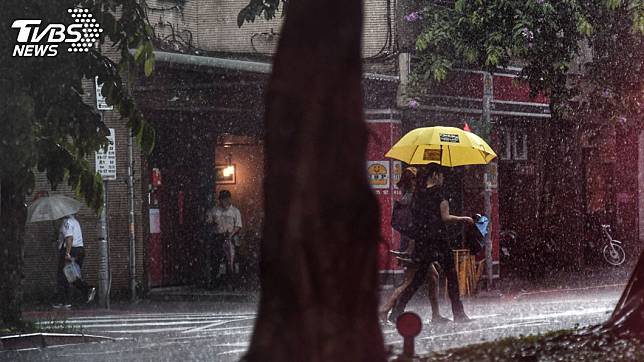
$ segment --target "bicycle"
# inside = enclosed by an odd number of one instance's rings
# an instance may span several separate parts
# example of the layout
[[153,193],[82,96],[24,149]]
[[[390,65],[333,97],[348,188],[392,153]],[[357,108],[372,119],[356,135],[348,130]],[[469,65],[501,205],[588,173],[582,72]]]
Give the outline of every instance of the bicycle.
[[622,242],[613,238],[610,233],[611,229],[610,225],[601,224],[602,231],[604,238],[608,243],[608,245],[605,245],[602,251],[602,254],[605,260],[610,264],[614,266],[618,266],[624,263],[625,259],[625,252],[621,245]]

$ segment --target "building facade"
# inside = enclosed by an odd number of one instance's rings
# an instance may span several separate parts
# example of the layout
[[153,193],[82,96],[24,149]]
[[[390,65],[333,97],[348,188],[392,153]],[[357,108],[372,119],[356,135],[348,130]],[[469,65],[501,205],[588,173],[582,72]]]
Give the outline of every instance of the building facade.
[[[200,0],[147,0],[148,17],[156,32],[156,63],[153,75],[134,84],[134,93],[140,108],[157,132],[156,146],[151,155],[142,155],[134,145],[131,157],[128,152],[129,132],[124,121],[114,111],[102,111],[106,124],[115,131],[116,179],[106,182],[112,295],[129,295],[134,285],[138,290],[177,285],[198,285],[203,282],[205,238],[204,218],[218,191],[225,189],[233,193],[233,203],[240,209],[244,225],[239,254],[242,283],[252,287],[257,270],[258,246],[262,238],[264,161],[263,138],[264,97],[271,66],[270,61],[279,40],[281,16],[237,26],[237,16],[247,0],[218,1]],[[398,193],[393,185],[402,166],[384,158],[381,150],[389,147],[401,134],[419,126],[444,125],[463,127],[466,121],[478,132],[487,134],[499,157],[484,180],[483,169],[474,167],[458,170],[454,175],[453,210],[469,214],[483,211],[485,190],[491,194],[492,205],[495,275],[499,276],[499,233],[506,228],[529,234],[535,223],[532,206],[539,195],[525,191],[538,188],[540,167],[537,157],[544,120],[549,118],[547,98],[530,98],[526,87],[513,82],[520,69],[507,69],[494,74],[462,69],[455,72],[414,109],[404,97],[409,72],[413,70],[413,26],[401,19],[413,8],[413,1],[365,0],[363,44],[364,72],[363,80],[365,115],[372,133],[368,166],[379,163],[388,169],[385,176],[373,174],[376,184],[387,178],[386,187],[374,187],[383,210],[381,260],[383,275],[399,269],[388,257],[387,250],[398,246],[398,235],[389,228],[389,211]],[[589,204],[611,205],[619,236],[634,242],[639,240],[643,169],[640,131],[616,129],[608,136],[583,141],[588,166],[585,196]],[[47,298],[55,288],[56,255],[52,241],[53,225],[28,224],[25,251],[25,289],[27,296]],[[84,272],[89,282],[96,284],[98,271],[97,216],[85,208],[79,214],[88,255]],[[44,176],[40,176],[34,194],[50,191]],[[96,102],[93,83],[87,82],[87,102]],[[130,192],[133,198],[134,225],[128,223]],[[133,190],[127,190],[128,169],[133,170]],[[628,159],[616,157],[624,147],[632,151]],[[223,175],[223,168],[234,166],[233,175]],[[607,167],[593,167],[598,161]],[[625,161],[630,167],[618,166]],[[135,237],[130,241],[131,227]]]

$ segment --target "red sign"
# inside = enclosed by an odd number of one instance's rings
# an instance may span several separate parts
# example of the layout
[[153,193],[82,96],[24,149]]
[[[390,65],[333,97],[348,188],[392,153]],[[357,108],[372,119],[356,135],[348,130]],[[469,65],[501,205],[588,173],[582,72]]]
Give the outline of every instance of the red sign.
[[401,124],[399,120],[389,120],[381,120],[367,121],[370,135],[367,153],[367,163],[366,167],[370,185],[378,200],[381,213],[381,234],[383,239],[379,247],[379,270],[390,270],[399,268],[396,261],[389,252],[390,249],[399,249],[400,235],[391,228],[391,215],[394,201],[400,197],[400,193],[395,186],[400,176],[401,162],[386,158],[385,154],[401,136]]

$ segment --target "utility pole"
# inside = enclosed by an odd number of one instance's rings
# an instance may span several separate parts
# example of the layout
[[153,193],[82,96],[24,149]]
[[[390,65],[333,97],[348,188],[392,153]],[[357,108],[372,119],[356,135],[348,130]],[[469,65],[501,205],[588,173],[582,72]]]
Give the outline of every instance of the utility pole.
[[128,176],[127,180],[128,194],[129,230],[129,276],[130,296],[133,303],[136,299],[136,265],[135,234],[134,196],[133,167],[134,169],[133,148],[133,137],[131,131],[128,140]]
[[108,230],[106,217],[107,213],[107,189],[108,185],[107,181],[103,181],[104,188],[103,195],[103,204],[98,223],[98,240],[99,262],[98,274],[99,290],[99,305],[104,308],[110,309],[110,281],[109,258],[109,253]]
[[[98,273],[99,305],[104,308],[110,309],[110,289],[111,279],[110,274],[108,230],[107,219],[108,191],[108,183],[106,175],[100,174],[103,178],[103,203],[97,227],[98,231],[98,244],[99,260]],[[101,122],[104,122],[104,111],[100,111]],[[96,164],[97,170],[102,170],[98,164]]]
[[[491,120],[491,104],[493,96],[493,78],[491,73],[485,71],[484,75],[483,110],[482,116],[485,127],[489,127]],[[484,201],[484,214],[492,221],[492,208],[491,197],[492,191],[491,168],[490,164],[485,165],[484,184],[484,189],[483,193]],[[488,232],[485,238],[485,256],[486,272],[488,281],[486,290],[491,291],[493,280],[493,272],[492,243],[491,232]],[[490,222],[490,227],[493,225]]]

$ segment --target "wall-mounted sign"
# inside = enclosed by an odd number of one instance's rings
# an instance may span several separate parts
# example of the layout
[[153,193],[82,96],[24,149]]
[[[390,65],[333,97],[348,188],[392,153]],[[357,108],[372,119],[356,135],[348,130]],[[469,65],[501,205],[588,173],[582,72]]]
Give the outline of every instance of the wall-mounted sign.
[[101,149],[95,153],[95,159],[96,171],[102,176],[103,180],[116,180],[116,163],[115,140],[115,132],[113,128],[109,128],[110,134],[108,137],[109,143],[107,150]]
[[400,180],[402,172],[402,163],[399,161],[393,161],[392,183],[393,184],[395,189],[397,189],[397,184]]
[[386,160],[381,161],[367,161],[367,172],[370,185],[375,189],[388,189],[390,186],[390,171],[389,173],[390,162]]
[[103,84],[98,82],[98,77],[95,77],[96,100],[96,105],[98,110],[113,110],[113,106],[108,105],[105,98],[102,94],[102,90]]
[[153,234],[160,234],[161,232],[160,221],[160,209],[156,208],[153,208],[149,209],[149,221],[150,233]]
[[484,174],[485,189],[487,190],[496,189],[498,186],[498,167],[496,162],[493,162],[488,165],[489,169],[488,168],[489,171]]

